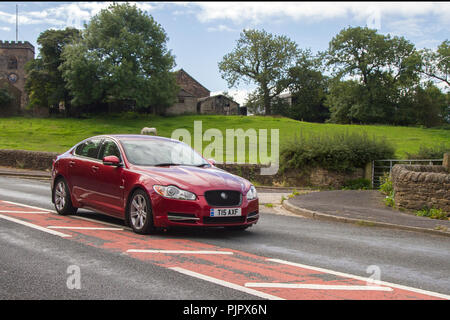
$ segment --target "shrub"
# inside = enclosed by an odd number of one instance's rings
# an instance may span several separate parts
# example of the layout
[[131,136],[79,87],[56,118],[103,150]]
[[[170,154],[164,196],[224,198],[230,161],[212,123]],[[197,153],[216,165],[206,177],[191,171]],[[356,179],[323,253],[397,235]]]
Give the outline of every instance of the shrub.
[[384,200],[385,205],[392,207],[395,207],[395,203],[394,196],[395,195],[391,178],[390,178],[389,174],[385,173],[383,177],[381,177],[381,180],[382,184],[381,184],[379,189],[382,194],[386,195],[386,196]]
[[434,208],[428,208],[426,207],[421,210],[417,211],[416,214],[417,216],[421,216],[428,217],[434,219],[438,219],[443,220],[448,219],[447,216],[447,215],[442,209]]
[[385,205],[389,206],[390,207],[395,207],[395,202],[393,194],[389,195],[387,195],[384,200]]
[[283,171],[287,169],[301,169],[305,167],[320,167],[335,171],[351,171],[357,168],[363,168],[365,165],[373,160],[390,158],[394,158],[394,148],[384,139],[369,138],[366,133],[351,133],[347,132],[326,132],[321,134],[306,136],[301,133],[293,139],[285,143],[280,150],[280,169]]
[[381,192],[382,193],[386,195],[391,195],[393,192],[393,188],[392,181],[388,173],[385,173],[380,179],[381,184],[379,189]]
[[343,185],[343,189],[346,190],[367,190],[371,189],[371,181],[367,179],[361,178],[357,179],[354,179],[345,181]]
[[442,159],[444,154],[445,153],[450,152],[450,145],[443,143],[439,144],[441,145],[434,146],[420,145],[418,153],[414,154],[413,154],[406,152],[407,156],[407,159]]

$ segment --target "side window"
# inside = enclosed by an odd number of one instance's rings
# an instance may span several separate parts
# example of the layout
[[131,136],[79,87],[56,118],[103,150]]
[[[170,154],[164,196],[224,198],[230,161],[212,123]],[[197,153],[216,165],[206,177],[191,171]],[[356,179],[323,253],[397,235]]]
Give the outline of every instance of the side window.
[[120,151],[116,143],[110,140],[105,140],[103,144],[100,153],[100,157],[98,158],[102,159],[107,156],[113,156],[111,155],[117,156],[122,162],[122,158],[120,154]]
[[75,153],[78,155],[91,158],[98,159],[98,153],[101,141],[103,141],[100,139],[91,139],[81,144],[76,148]]

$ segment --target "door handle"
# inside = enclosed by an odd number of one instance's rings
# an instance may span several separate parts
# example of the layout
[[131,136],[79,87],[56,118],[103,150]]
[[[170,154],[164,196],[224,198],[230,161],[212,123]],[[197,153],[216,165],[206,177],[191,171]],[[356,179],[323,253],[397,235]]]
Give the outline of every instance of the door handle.
[[97,166],[93,166],[91,167],[94,172],[95,172],[100,168]]
[[72,167],[77,163],[74,161],[69,161],[69,166]]

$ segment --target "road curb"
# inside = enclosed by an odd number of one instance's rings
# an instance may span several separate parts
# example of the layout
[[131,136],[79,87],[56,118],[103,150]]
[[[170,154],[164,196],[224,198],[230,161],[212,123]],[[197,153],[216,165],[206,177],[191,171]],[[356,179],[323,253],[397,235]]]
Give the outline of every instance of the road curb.
[[356,224],[360,226],[373,226],[406,231],[413,231],[437,235],[445,236],[450,237],[450,232],[445,232],[443,231],[425,228],[394,224],[370,220],[359,219],[343,217],[319,212],[299,207],[289,202],[289,200],[284,200],[282,204],[283,208],[293,213],[304,217],[318,220],[338,222]]
[[40,179],[51,179],[51,174],[45,175],[47,174],[41,174],[43,175],[38,174],[34,174],[15,172],[0,172],[0,176],[5,176],[21,178]]

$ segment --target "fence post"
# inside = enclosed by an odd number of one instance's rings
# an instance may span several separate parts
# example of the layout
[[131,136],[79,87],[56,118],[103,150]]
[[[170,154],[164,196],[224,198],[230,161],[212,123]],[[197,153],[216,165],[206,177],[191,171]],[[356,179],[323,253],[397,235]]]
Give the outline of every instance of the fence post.
[[442,165],[450,172],[450,153],[445,153],[443,157],[443,161]]
[[372,161],[371,176],[372,176],[371,180],[372,186],[372,190],[374,187],[374,174],[375,160]]

